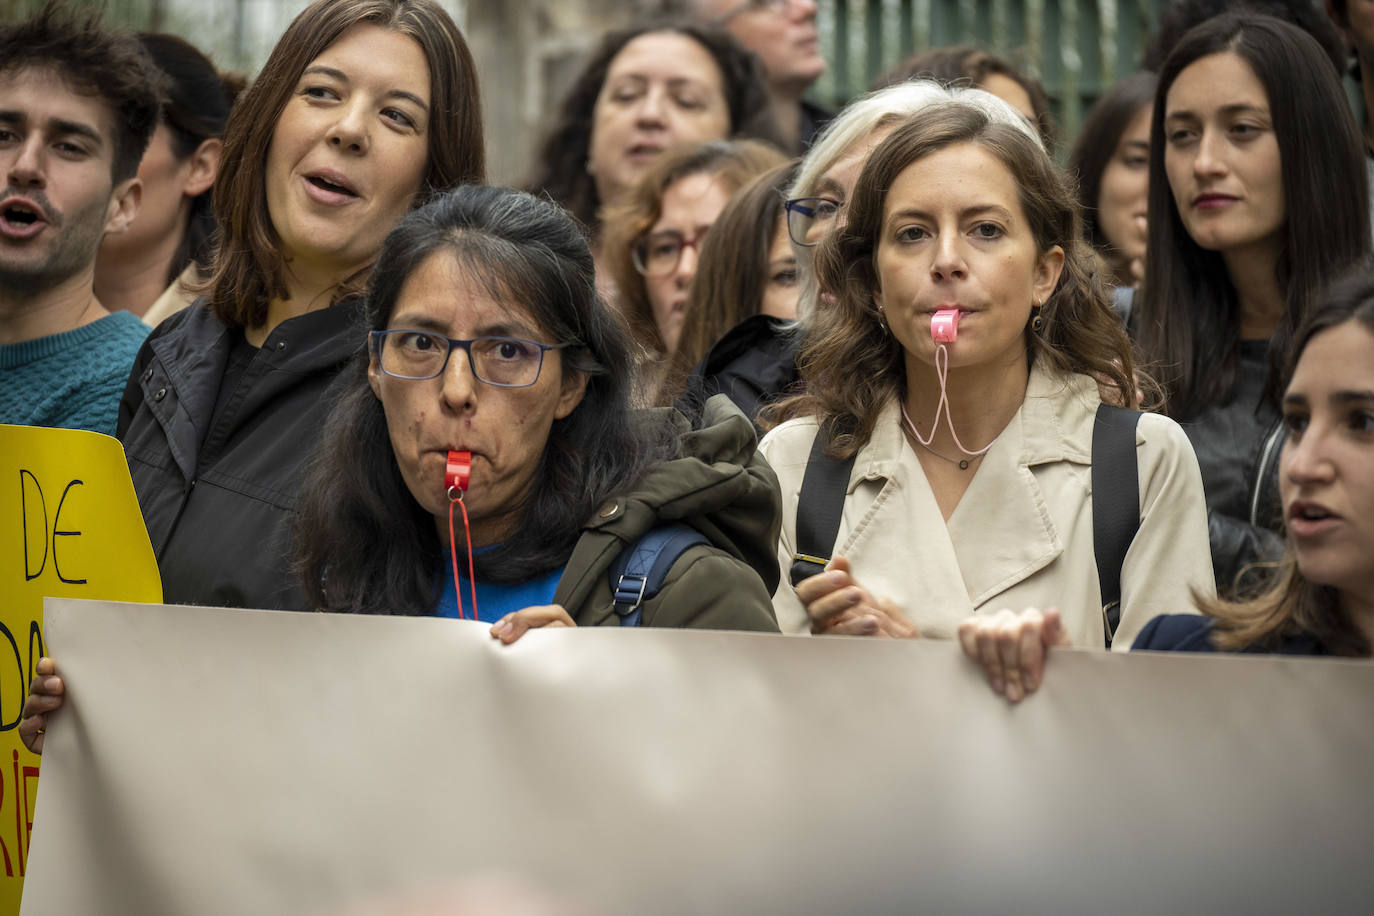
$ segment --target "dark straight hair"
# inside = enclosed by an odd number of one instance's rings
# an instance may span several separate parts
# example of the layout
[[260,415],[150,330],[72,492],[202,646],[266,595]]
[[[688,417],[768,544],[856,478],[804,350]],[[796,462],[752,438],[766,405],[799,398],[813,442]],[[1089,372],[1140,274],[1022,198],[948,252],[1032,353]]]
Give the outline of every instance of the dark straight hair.
[[1152,120],[1146,274],[1132,319],[1140,354],[1167,393],[1167,413],[1185,419],[1206,406],[1228,400],[1237,384],[1240,336],[1239,305],[1221,253],[1200,248],[1183,226],[1164,167],[1165,146],[1164,123],[1169,90],[1181,71],[1201,58],[1230,51],[1246,61],[1266,90],[1280,156],[1285,222],[1281,229],[1282,249],[1274,271],[1287,308],[1269,343],[1270,370],[1263,397],[1277,406],[1283,359],[1322,282],[1370,251],[1370,234],[1367,175],[1362,140],[1337,77],[1317,42],[1299,28],[1268,16],[1229,14],[1210,20],[1186,34],[1162,67]]
[[1077,178],[1085,231],[1091,244],[1104,257],[1112,254],[1111,245],[1099,230],[1098,205],[1103,175],[1115,154],[1124,133],[1137,113],[1153,103],[1158,80],[1154,73],[1143,71],[1132,74],[1116,84],[1098,100],[1085,119],[1069,158],[1069,169]]
[[[173,156],[180,162],[186,162],[206,140],[223,138],[232,103],[243,86],[243,78],[233,75],[221,75],[210,59],[190,43],[175,35],[144,32],[138,36],[145,51],[168,78],[167,98],[162,108],[160,122],[168,128]],[[195,262],[202,272],[207,272],[212,260],[215,223],[211,188],[192,199],[185,234],[172,259],[166,279],[169,284],[176,281],[190,263]]]
[[1243,13],[1270,16],[1289,23],[1309,34],[1316,40],[1338,74],[1345,72],[1348,53],[1336,23],[1346,25],[1344,14],[1346,0],[1332,0],[1331,4],[1337,14],[1337,22],[1333,22],[1316,0],[1173,0],[1163,5],[1156,28],[1147,45],[1141,64],[1143,70],[1159,71],[1166,59],[1190,30],[1213,18],[1229,13]]
[[[666,429],[633,422],[629,407],[632,375],[630,342],[622,323],[597,296],[592,256],[581,230],[559,206],[513,189],[466,186],[441,196],[404,218],[387,237],[372,277],[365,310],[368,330],[386,329],[408,278],[431,256],[453,257],[466,282],[477,284],[494,300],[520,302],[550,340],[571,345],[561,351],[563,372],[587,375],[584,398],[568,417],[554,421],[530,492],[518,508],[517,528],[502,544],[475,555],[475,575],[484,582],[517,583],[564,566],[586,520],[608,496],[632,483],[649,463],[668,456],[673,446]],[[299,566],[307,596],[319,609],[390,614],[432,614],[442,583],[442,552],[434,521],[409,492],[393,455],[384,409],[367,381],[368,353],[361,349],[340,383],[343,389],[306,474],[297,521]]]

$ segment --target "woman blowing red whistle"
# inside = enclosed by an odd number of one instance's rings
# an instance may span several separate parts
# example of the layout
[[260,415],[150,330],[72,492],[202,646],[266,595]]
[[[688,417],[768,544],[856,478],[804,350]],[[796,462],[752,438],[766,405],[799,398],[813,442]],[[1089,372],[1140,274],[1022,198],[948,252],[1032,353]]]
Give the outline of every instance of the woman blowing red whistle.
[[[719,534],[719,539],[684,552],[641,617],[645,625],[773,629],[766,587],[750,561],[772,574],[768,556],[777,519],[771,476],[756,458],[749,424],[736,414],[714,413],[711,427],[682,436],[666,414],[635,418],[628,409],[629,345],[615,316],[596,298],[590,253],[570,220],[557,208],[514,190],[462,188],[402,222],[385,244],[367,300],[369,349],[326,429],[325,441],[307,477],[299,530],[305,585],[314,605],[327,610],[467,616],[493,623],[493,634],[509,643],[531,627],[617,623],[608,568],[625,547],[662,523],[656,507],[672,503],[678,520]],[[742,466],[749,485],[736,494],[698,494],[715,476],[736,474]],[[363,536],[373,523],[387,538]]]
[[[723,397],[710,400],[697,429],[674,411],[630,411],[631,349],[621,324],[596,295],[591,254],[579,229],[560,207],[511,189],[467,186],[442,196],[404,218],[382,247],[365,303],[369,345],[343,373],[342,390],[305,479],[299,512],[297,565],[310,604],[321,611],[458,617],[460,583],[465,615],[492,624],[492,636],[510,644],[537,626],[620,625],[610,569],[626,548],[665,524],[683,524],[706,536],[676,557],[655,595],[645,596],[637,618],[643,626],[777,631],[768,594],[776,583],[777,493],[774,475],[755,454],[754,426]],[[51,660],[42,660],[31,689],[20,734],[31,748],[40,751],[45,718],[61,703],[63,687]],[[457,508],[464,524],[450,528],[450,509]]]

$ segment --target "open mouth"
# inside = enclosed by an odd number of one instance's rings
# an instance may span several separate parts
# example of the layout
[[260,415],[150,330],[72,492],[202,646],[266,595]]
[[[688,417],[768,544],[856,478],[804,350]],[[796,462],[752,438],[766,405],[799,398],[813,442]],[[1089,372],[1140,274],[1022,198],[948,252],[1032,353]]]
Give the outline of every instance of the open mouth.
[[21,203],[12,203],[4,209],[4,221],[17,225],[32,225],[38,221],[38,214]]
[[351,189],[343,185],[337,184],[319,176],[308,176],[307,180],[315,186],[328,192],[356,198],[358,195]]
[[36,205],[21,199],[12,199],[4,200],[0,207],[0,235],[13,240],[23,240],[31,238],[42,232],[47,222],[42,211]]
[[26,205],[18,203],[10,203],[0,210],[0,218],[12,225],[20,227],[27,227],[39,221],[41,217],[37,211]]
[[1302,506],[1295,509],[1290,516],[1294,519],[1298,519],[1308,521],[1320,521],[1336,517],[1332,513],[1318,506]]

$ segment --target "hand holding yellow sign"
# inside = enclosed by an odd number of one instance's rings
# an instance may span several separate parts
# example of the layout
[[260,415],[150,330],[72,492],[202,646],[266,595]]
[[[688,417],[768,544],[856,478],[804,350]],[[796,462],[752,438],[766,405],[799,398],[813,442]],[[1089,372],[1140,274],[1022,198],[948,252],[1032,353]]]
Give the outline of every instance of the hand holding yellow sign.
[[0,866],[0,913],[18,913],[40,760],[23,747],[16,730],[36,661],[44,654],[41,617],[46,596],[160,603],[162,585],[120,443],[111,437],[85,431],[0,425],[0,592],[0,733]]

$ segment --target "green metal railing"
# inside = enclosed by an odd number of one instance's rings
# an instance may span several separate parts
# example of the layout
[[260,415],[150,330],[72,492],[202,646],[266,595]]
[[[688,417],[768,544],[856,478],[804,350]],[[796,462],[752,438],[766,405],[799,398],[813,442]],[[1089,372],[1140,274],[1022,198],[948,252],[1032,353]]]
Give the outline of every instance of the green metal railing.
[[960,44],[973,44],[1006,57],[1042,81],[1051,99],[1061,138],[1073,138],[1090,105],[1117,80],[1135,70],[1164,0],[821,0],[818,22],[831,67],[815,89],[816,98],[836,107],[866,90],[874,78],[911,55],[931,48]]

